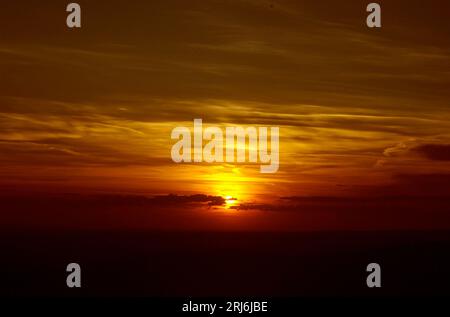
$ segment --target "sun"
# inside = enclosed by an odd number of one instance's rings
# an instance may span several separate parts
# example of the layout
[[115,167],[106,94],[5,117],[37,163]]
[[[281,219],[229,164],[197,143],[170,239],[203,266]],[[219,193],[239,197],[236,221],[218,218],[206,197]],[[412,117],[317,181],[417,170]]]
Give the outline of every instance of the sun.
[[237,198],[236,198],[232,196],[229,195],[224,197],[225,201],[225,203],[226,207],[231,208],[229,207],[233,206],[237,204]]

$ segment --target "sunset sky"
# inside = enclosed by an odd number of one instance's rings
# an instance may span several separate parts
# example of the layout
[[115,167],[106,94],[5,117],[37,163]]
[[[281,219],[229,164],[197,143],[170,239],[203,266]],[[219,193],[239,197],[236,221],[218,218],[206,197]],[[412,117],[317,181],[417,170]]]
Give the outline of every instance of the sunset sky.
[[[450,179],[450,4],[446,1],[382,1],[382,29],[370,29],[365,26],[367,1],[212,1],[115,1],[78,1],[82,9],[82,29],[69,29],[65,26],[67,1],[9,1],[3,4],[0,17],[0,184],[3,191],[20,190],[52,192],[205,195],[237,197],[240,203],[272,203],[281,197],[386,195],[448,195]],[[175,164],[170,158],[171,130],[179,125],[191,127],[194,118],[201,118],[205,124],[223,127],[231,125],[280,127],[280,168],[276,174],[260,174],[258,164]]]

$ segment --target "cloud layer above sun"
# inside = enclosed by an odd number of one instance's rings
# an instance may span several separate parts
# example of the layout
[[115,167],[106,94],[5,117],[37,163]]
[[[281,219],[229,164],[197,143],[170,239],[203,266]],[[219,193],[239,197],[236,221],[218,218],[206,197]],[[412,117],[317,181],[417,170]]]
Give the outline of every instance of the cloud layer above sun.
[[[8,2],[0,14],[0,74],[0,174],[3,186],[28,186],[84,190],[99,189],[124,191],[206,193],[213,195],[267,196],[275,190],[283,192],[283,196],[352,193],[374,187],[402,183],[406,177],[449,174],[450,170],[448,150],[450,142],[450,51],[448,18],[411,1],[383,3],[383,26],[379,31],[365,28],[365,10],[360,1],[337,2],[297,1],[248,1],[138,1],[131,3],[120,1],[80,2],[83,12],[83,27],[76,31],[65,28],[63,7],[59,1],[26,4],[30,10],[22,11],[23,1]],[[235,125],[280,127],[280,169],[276,175],[260,175],[257,166],[226,164],[188,166],[174,164],[170,158],[170,132],[174,127],[190,123],[195,117],[215,126]],[[447,13],[448,2],[434,1]]]

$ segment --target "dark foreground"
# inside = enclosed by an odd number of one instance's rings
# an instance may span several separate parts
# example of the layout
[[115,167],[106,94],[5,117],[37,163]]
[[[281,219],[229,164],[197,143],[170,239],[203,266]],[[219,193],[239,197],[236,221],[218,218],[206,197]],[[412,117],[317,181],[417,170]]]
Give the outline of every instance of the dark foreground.
[[[318,296],[427,295],[450,295],[450,233],[442,231],[430,232],[368,232],[300,233],[225,233],[136,232],[20,233],[3,233],[0,241],[2,282],[0,288],[1,295],[100,296],[270,296]],[[372,262],[380,263],[382,270],[382,288],[369,290],[366,285],[366,265]],[[80,263],[82,270],[82,289],[69,289],[66,285],[66,265],[71,262]]]

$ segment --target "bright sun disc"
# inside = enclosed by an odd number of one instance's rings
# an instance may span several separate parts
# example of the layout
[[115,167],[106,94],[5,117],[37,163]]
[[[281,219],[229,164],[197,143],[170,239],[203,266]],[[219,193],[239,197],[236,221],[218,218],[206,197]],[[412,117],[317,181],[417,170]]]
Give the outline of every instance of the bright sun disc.
[[225,203],[227,207],[230,207],[236,204],[237,203],[237,199],[232,197],[233,196],[225,196],[224,199],[225,199]]

